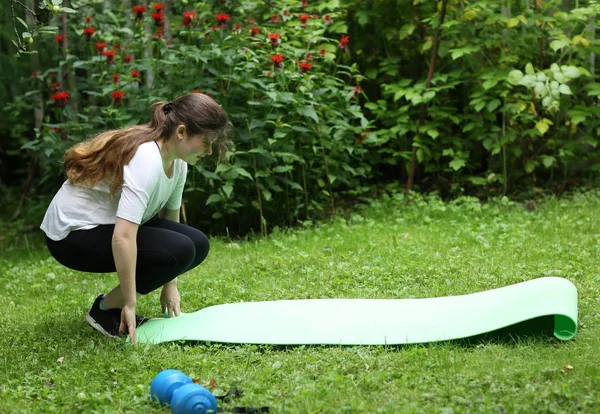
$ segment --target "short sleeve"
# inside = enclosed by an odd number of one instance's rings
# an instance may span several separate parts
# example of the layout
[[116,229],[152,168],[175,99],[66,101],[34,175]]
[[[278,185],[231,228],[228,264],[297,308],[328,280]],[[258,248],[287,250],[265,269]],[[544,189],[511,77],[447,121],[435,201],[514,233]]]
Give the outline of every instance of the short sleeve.
[[188,168],[187,163],[180,160],[178,160],[181,164],[177,178],[177,182],[165,206],[168,210],[176,210],[180,208],[182,203],[182,194],[184,189],[187,176]]
[[150,151],[148,146],[141,146],[128,164],[124,166],[123,177],[123,182],[119,204],[117,210],[116,216],[137,224],[141,224],[145,212],[148,207],[149,201],[157,185],[162,169],[162,165],[157,165],[157,157]]

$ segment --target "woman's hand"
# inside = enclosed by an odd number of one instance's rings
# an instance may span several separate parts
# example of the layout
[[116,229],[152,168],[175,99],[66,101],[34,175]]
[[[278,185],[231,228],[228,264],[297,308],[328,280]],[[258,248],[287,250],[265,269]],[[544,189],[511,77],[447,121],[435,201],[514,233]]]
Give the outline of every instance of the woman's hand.
[[136,316],[135,312],[136,308],[135,304],[125,304],[121,312],[121,321],[119,329],[119,333],[129,332],[130,340],[133,345],[137,345],[136,326]]
[[160,297],[161,307],[163,313],[168,311],[168,317],[179,316],[180,314],[180,295],[177,286],[177,282],[178,281],[174,280],[163,286]]

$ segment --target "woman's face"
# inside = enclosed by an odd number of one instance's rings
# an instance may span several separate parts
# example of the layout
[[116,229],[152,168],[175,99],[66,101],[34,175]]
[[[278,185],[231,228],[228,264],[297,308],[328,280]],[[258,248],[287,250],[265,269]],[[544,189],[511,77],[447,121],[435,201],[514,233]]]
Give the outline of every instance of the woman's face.
[[191,165],[195,165],[200,159],[206,156],[210,156],[212,153],[212,145],[216,137],[212,134],[190,134],[186,131],[177,130],[176,151],[177,158],[179,158]]

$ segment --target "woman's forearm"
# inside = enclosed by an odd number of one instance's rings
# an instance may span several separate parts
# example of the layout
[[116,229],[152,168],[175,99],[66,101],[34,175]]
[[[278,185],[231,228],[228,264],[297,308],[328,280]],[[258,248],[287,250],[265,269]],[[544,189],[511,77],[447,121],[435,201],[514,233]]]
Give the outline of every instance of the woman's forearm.
[[137,245],[135,237],[127,237],[113,236],[112,243],[112,249],[122,294],[125,304],[136,304],[136,283],[135,279],[137,255]]

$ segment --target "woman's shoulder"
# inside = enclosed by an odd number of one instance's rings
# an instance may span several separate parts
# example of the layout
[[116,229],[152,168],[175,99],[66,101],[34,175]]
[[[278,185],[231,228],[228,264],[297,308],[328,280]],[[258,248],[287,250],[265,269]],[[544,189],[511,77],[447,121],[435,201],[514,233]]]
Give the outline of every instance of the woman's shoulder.
[[160,158],[160,153],[158,149],[157,145],[155,141],[148,141],[140,144],[136,151],[135,156],[143,156],[149,158]]

